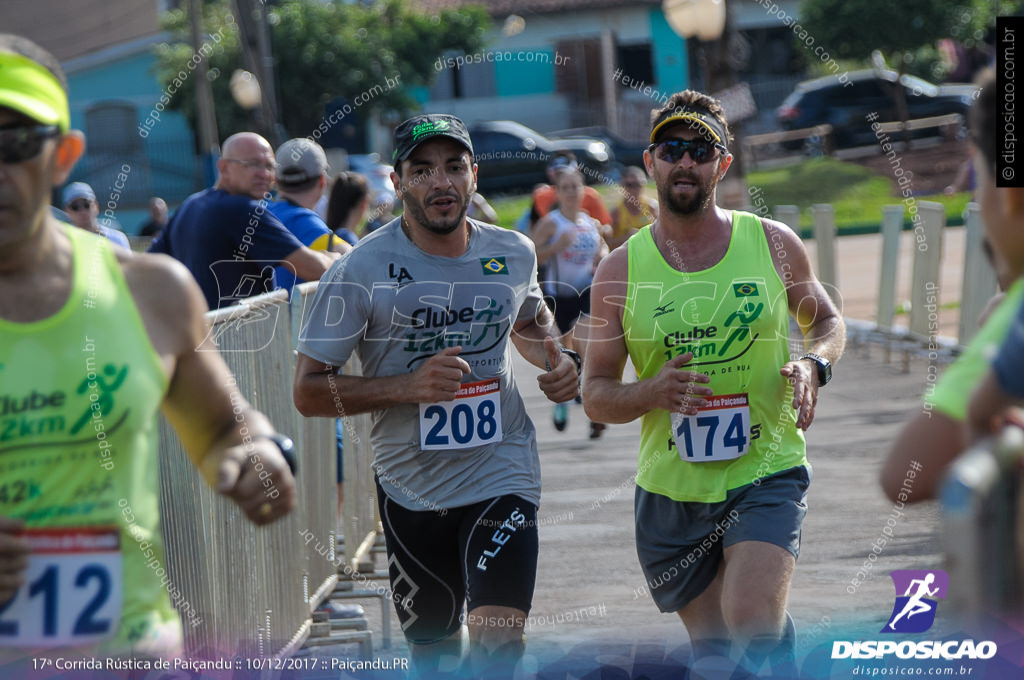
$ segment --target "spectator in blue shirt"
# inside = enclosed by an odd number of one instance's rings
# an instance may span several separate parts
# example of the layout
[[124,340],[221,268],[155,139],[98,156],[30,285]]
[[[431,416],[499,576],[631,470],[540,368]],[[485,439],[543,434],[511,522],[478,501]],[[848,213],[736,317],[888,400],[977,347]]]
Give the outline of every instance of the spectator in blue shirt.
[[[306,138],[295,138],[283,143],[276,153],[277,169],[276,175],[279,200],[270,204],[269,209],[303,245],[315,251],[330,251],[345,253],[350,249],[348,244],[331,238],[331,232],[314,209],[327,183],[328,166],[325,153],[320,145]],[[297,279],[290,266],[277,266],[274,274],[276,287],[290,291],[294,285],[305,282],[301,277]]]
[[215,186],[192,195],[182,204],[148,251],[168,254],[183,262],[197,280],[211,309],[229,306],[241,299],[271,291],[273,287],[273,269],[277,264],[289,264],[299,276],[308,280],[318,280],[338,255],[334,253],[313,251],[302,244],[268,209],[271,188],[275,178],[276,164],[271,145],[262,137],[250,131],[230,136],[224,143],[217,165],[219,175]]

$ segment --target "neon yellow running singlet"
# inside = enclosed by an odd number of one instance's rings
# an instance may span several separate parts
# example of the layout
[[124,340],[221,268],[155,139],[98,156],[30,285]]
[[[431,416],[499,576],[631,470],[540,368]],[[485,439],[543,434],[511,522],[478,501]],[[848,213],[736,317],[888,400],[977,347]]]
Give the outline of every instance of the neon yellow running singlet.
[[168,597],[166,568],[158,514],[158,409],[168,386],[166,375],[146,332],[110,243],[104,238],[65,225],[73,250],[73,283],[68,301],[55,315],[35,323],[16,323],[0,320],[0,515],[24,519],[32,552],[24,586],[0,612],[0,656],[6,655],[4,648],[39,649],[75,647],[101,654],[172,654],[180,642],[180,623]]
[[670,265],[656,247],[649,225],[628,241],[628,290],[623,322],[628,350],[640,380],[656,376],[668,359],[692,350],[695,359],[686,367],[707,374],[715,397],[697,416],[686,417],[658,409],[643,415],[637,484],[644,489],[680,501],[721,502],[728,491],[787,468],[806,464],[804,435],[796,427],[796,412],[792,407],[792,388],[778,370],[789,360],[789,313],[784,285],[775,269],[765,233],[758,216],[734,210],[731,242],[723,259],[704,271],[683,272]]

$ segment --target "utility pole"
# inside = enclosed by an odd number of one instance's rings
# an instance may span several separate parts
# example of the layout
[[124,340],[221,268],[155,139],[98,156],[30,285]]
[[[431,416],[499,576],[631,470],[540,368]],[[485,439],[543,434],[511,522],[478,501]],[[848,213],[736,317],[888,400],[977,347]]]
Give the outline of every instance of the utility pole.
[[[214,170],[215,160],[220,153],[217,127],[211,85],[208,75],[208,65],[205,57],[199,59],[193,80],[196,88],[197,115],[205,185],[210,186],[215,181]],[[190,37],[193,53],[199,53],[202,44],[201,35],[201,0],[189,0]]]
[[282,141],[280,131],[273,62],[270,46],[269,31],[266,20],[265,7],[262,3],[256,3],[251,0],[231,0],[238,24],[240,43],[246,68],[256,76],[261,88],[261,100],[260,111],[264,128],[263,132],[275,149]]

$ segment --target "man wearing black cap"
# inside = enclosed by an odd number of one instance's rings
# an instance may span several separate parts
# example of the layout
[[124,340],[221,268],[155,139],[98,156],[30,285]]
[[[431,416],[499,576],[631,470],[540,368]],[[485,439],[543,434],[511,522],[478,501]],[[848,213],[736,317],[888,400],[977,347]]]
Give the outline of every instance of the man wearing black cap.
[[244,132],[230,136],[223,144],[221,158],[217,161],[218,179],[213,188],[201,191],[187,198],[174,214],[166,227],[150,246],[149,251],[171,255],[185,264],[198,282],[211,309],[229,306],[241,299],[271,291],[273,287],[273,267],[280,264],[290,267],[300,278],[317,281],[337,255],[330,252],[314,251],[302,244],[267,208],[277,166],[270,143],[256,133]]
[[[5,495],[0,518],[0,607],[3,611],[2,677],[28,677],[28,665],[43,656],[179,656],[181,624],[165,587],[152,568],[165,562],[158,502],[158,411],[162,410],[206,480],[239,505],[252,521],[263,525],[287,514],[295,504],[294,481],[267,419],[230,388],[234,380],[210,339],[202,294],[184,266],[167,257],[131,254],[99,236],[57,221],[47,209],[52,190],[64,182],[85,149],[83,133],[70,129],[66,82],[58,62],[42,48],[19,36],[0,34],[0,292],[0,486],[27,492]],[[29,653],[22,669],[4,665],[9,658]],[[277,493],[267,495],[263,480],[267,471]]]
[[[531,242],[522,234],[465,218],[468,205],[477,183],[469,134],[459,118],[433,114],[413,117],[396,128],[393,180],[405,213],[362,240],[324,277],[300,337],[294,397],[303,415],[336,417],[372,411],[378,501],[388,549],[390,575],[398,616],[420,670],[436,669],[443,656],[462,658],[462,609],[467,603],[472,677],[508,677],[524,649],[523,625],[530,609],[536,573],[538,541],[536,517],[540,488],[536,435],[513,377],[510,341],[534,366],[551,369],[537,377],[542,392],[557,404],[577,394],[578,356],[558,351],[555,328],[536,281],[536,260]],[[335,373],[355,350],[365,371],[362,378]]]
[[[714,192],[730,166],[728,126],[718,100],[690,90],[675,94],[664,108],[652,112],[652,131],[644,162],[658,189],[660,216],[601,262],[592,287],[592,316],[583,385],[585,410],[594,421],[621,423],[643,418],[635,506],[637,552],[653,597],[661,612],[677,612],[688,630],[694,653],[693,677],[716,656],[730,657],[756,674],[767,658],[776,670],[792,663],[794,631],[785,607],[799,542],[810,472],[802,433],[812,423],[818,388],[826,384],[845,344],[845,331],[840,315],[813,273],[801,240],[782,223],[717,207]],[[789,355],[789,313],[798,319],[809,352]],[[621,372],[628,354],[637,370],[638,381],[624,385]]]

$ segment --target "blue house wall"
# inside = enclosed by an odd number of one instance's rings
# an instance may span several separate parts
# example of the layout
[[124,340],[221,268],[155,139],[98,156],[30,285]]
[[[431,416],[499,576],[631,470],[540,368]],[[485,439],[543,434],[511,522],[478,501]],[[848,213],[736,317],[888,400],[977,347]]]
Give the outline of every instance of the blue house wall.
[[[193,136],[186,118],[176,111],[154,111],[163,91],[154,74],[155,57],[148,44],[121,50],[112,49],[110,54],[76,60],[67,66],[72,127],[87,132],[86,152],[68,181],[88,181],[96,192],[101,213],[114,214],[117,221],[126,232],[135,233],[148,216],[147,204],[150,197],[161,196],[173,207],[198,188],[200,180]],[[101,125],[102,133],[88,131],[87,111],[106,104],[120,104],[134,107],[135,125],[129,130],[126,125],[113,127]],[[150,116],[159,117],[155,124],[143,125]],[[118,175],[127,175],[127,180],[118,180]]]

